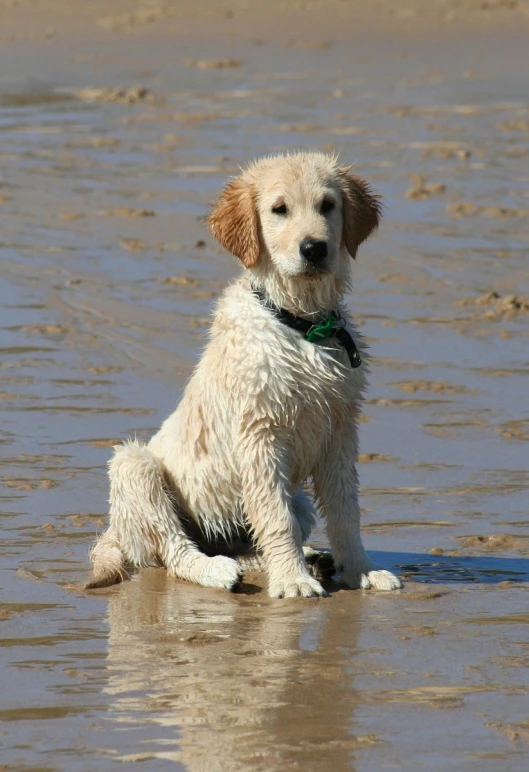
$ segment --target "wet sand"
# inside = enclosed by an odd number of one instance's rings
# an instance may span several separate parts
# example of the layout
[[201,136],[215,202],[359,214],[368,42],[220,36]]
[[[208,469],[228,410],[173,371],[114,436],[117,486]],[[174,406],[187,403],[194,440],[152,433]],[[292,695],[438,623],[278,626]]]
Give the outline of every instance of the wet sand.
[[[73,13],[66,2],[4,2],[0,3],[0,222],[2,538],[0,549],[0,770],[121,770],[136,762],[151,770],[434,770],[526,772],[529,736],[527,692],[529,546],[527,509],[529,276],[527,272],[529,120],[526,3],[513,2],[308,3],[272,2],[255,10],[234,2],[168,3],[84,2]],[[90,594],[78,589],[88,576],[87,549],[106,521],[106,464],[113,443],[131,434],[148,437],[172,409],[200,352],[215,298],[238,268],[205,231],[203,216],[223,180],[254,155],[300,147],[338,149],[385,198],[383,228],[360,251],[350,305],[373,349],[373,370],[362,429],[360,470],[366,544],[383,566],[392,567],[406,579],[404,591],[390,595],[347,591],[333,584],[326,600],[271,601],[263,590],[262,576],[248,575],[239,594],[194,588],[153,569],[118,587]],[[327,544],[321,527],[312,543]]]

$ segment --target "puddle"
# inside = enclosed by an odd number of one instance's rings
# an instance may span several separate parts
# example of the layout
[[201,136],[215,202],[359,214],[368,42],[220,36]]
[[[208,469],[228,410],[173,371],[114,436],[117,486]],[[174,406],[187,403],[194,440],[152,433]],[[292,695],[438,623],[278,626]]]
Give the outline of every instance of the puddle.
[[448,582],[479,583],[489,584],[510,581],[522,582],[527,583],[529,579],[529,561],[520,559],[506,560],[482,560],[471,558],[452,559],[452,558],[437,559],[431,562],[426,562],[422,557],[412,563],[395,563],[399,572],[404,578],[419,582],[427,582],[444,583]]
[[[89,0],[68,25],[58,11],[19,3],[5,5],[0,55],[3,73],[17,71],[17,81],[0,81],[0,302],[0,383],[3,537],[0,552],[0,664],[2,759],[6,769],[111,770],[143,761],[150,770],[315,770],[456,769],[460,772],[526,772],[526,697],[517,663],[527,662],[527,438],[528,315],[521,300],[529,297],[526,245],[529,236],[526,158],[529,153],[526,41],[504,36],[450,39],[450,46],[418,36],[350,40],[346,5],[332,1],[333,14],[293,16],[296,38],[264,22],[258,35],[240,6],[230,15],[201,0],[192,10],[117,3],[115,18],[100,0]],[[382,566],[395,568],[408,583],[395,595],[348,592],[334,584],[327,600],[271,602],[258,575],[245,577],[244,593],[230,594],[194,588],[151,569],[118,587],[88,594],[78,590],[88,575],[88,549],[105,522],[108,495],[105,468],[113,443],[129,435],[147,438],[173,408],[201,351],[214,300],[238,268],[205,230],[202,220],[222,182],[255,154],[300,148],[338,149],[383,196],[386,216],[378,234],[359,251],[350,305],[374,353],[371,384],[361,429],[361,481],[367,546]],[[324,530],[318,527],[313,543],[326,545]],[[91,89],[90,102],[72,95]]]

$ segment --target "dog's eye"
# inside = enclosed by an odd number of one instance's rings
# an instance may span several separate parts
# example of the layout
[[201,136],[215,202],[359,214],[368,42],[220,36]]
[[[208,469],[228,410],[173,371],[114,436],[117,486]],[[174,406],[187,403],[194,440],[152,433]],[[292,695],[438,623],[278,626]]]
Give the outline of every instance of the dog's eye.
[[335,204],[332,200],[328,199],[324,199],[321,205],[321,206],[320,210],[322,214],[326,214],[333,210],[335,208]]
[[285,204],[279,204],[273,207],[272,206],[272,211],[274,214],[281,215],[286,215],[287,213],[287,208]]

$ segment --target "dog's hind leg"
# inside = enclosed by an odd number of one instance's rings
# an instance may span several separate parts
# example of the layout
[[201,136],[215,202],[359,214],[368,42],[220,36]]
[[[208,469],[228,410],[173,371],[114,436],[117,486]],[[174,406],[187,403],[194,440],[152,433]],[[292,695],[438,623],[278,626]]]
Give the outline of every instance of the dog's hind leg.
[[[105,571],[115,577],[114,581],[120,581],[117,565],[116,548],[123,557],[122,568],[129,564],[136,567],[165,566],[171,575],[205,586],[231,589],[240,579],[240,569],[236,561],[224,556],[207,557],[185,532],[166,484],[163,463],[145,446],[136,441],[129,441],[117,448],[109,465],[110,487],[110,526],[93,549],[94,566],[101,574]],[[112,556],[104,548],[106,544],[112,545]]]
[[[317,580],[322,581],[331,578],[335,572],[334,560],[331,552],[327,549],[316,549],[305,544],[303,551],[310,574]],[[293,503],[293,510],[300,527],[302,536],[302,541],[305,543],[309,538],[318,516],[314,505],[311,499],[305,490],[301,489],[295,495]]]
[[[309,572],[313,577],[319,581],[325,581],[331,579],[336,572],[333,556],[330,550],[318,549],[305,545],[303,551]],[[250,552],[246,554],[238,555],[236,559],[240,567],[243,572],[261,572],[266,570],[263,558],[258,552]]]
[[300,526],[302,542],[305,543],[309,537],[317,519],[317,514],[314,506],[306,491],[300,488],[293,499],[293,512]]

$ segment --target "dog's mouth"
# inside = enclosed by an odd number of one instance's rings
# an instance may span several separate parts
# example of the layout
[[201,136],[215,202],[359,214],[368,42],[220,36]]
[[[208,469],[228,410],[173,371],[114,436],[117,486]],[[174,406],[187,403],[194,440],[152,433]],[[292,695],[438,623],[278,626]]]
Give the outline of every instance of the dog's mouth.
[[314,265],[308,264],[304,266],[301,276],[310,279],[316,279],[321,278],[331,273],[331,268],[326,264]]

